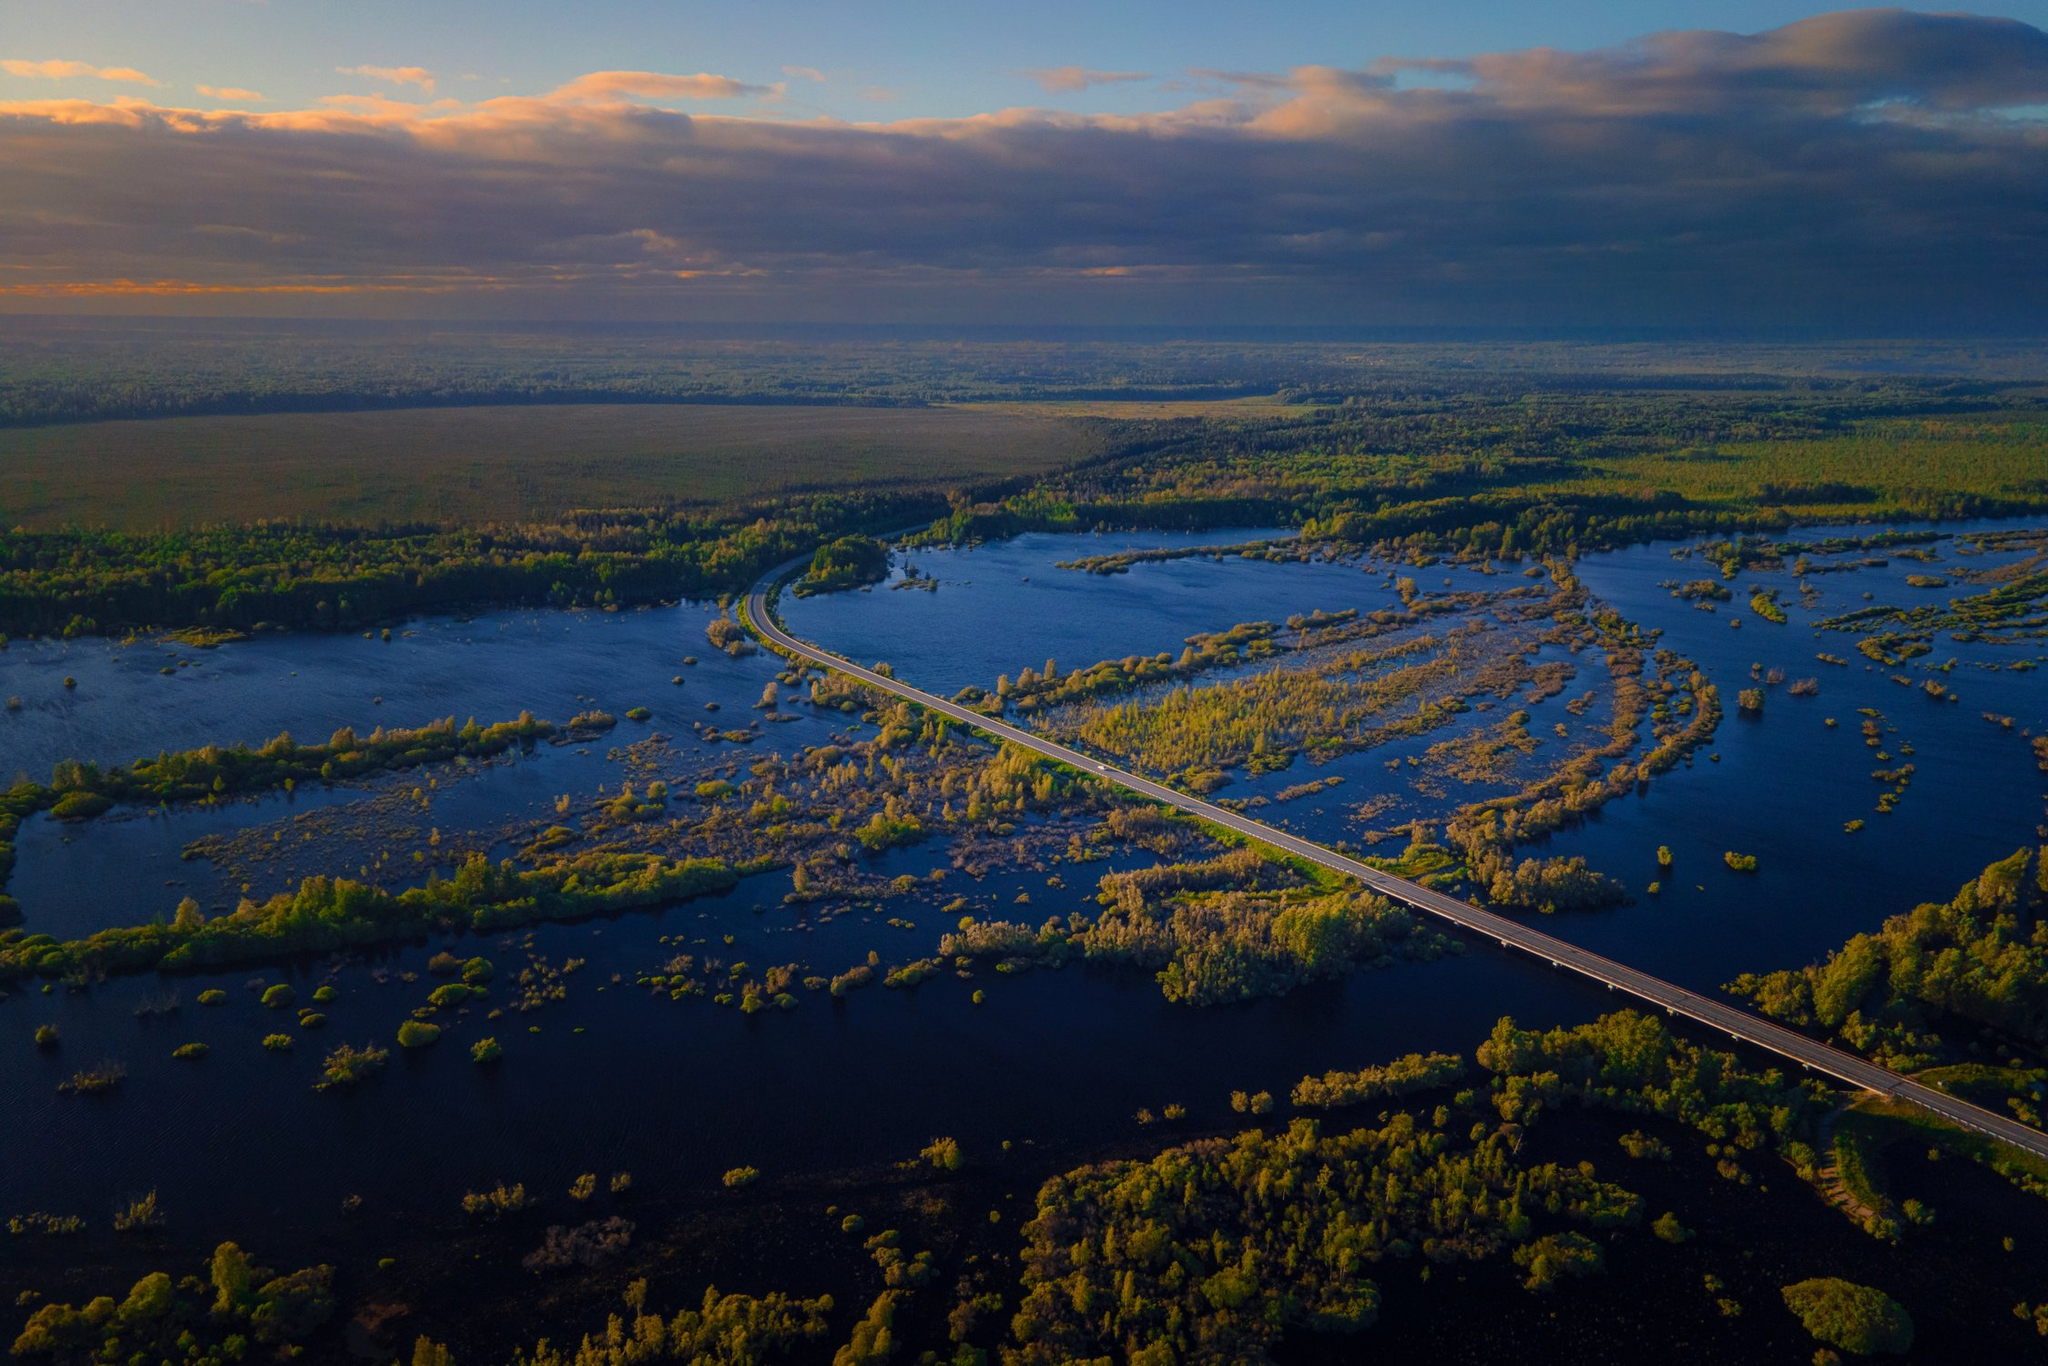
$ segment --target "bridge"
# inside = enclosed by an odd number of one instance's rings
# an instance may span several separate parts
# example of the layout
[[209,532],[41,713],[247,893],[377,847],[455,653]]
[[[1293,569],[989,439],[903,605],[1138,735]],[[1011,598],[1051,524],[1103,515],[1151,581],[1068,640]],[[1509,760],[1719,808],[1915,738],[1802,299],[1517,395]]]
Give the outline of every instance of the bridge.
[[1362,883],[1387,898],[1548,963],[1553,968],[1576,973],[1666,1012],[1721,1032],[1856,1088],[1911,1102],[1955,1124],[2048,1159],[2048,1134],[1787,1028],[1718,998],[1703,996],[1490,911],[1381,870],[1329,848],[1118,767],[1017,726],[908,685],[793,636],[776,619],[774,608],[782,583],[805,562],[797,561],[772,571],[751,589],[746,606],[750,628],[779,651],[853,678],[937,714]]

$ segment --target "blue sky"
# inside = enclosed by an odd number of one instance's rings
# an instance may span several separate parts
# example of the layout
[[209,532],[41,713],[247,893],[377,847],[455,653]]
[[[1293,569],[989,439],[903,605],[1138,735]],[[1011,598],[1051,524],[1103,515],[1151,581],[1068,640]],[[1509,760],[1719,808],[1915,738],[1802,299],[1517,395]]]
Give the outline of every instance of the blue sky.
[[[1381,57],[1456,57],[1527,47],[1598,48],[1661,29],[1766,30],[1819,12],[1820,6],[1771,0],[1532,3],[1528,0],[1310,0],[1262,6],[1231,0],[1032,0],[1028,3],[912,0],[767,0],[747,5],[661,0],[13,0],[0,7],[0,58],[73,61],[139,70],[162,83],[160,97],[208,108],[248,102],[202,97],[197,86],[255,91],[280,108],[338,94],[421,93],[418,85],[342,73],[338,68],[422,68],[434,74],[436,96],[469,99],[508,93],[539,94],[585,72],[618,68],[725,75],[757,86],[788,82],[786,96],[765,111],[780,116],[847,119],[960,117],[1012,106],[1045,105],[1095,113],[1175,108],[1210,85],[1188,75],[1200,70],[1281,72],[1305,63],[1360,68]],[[0,73],[0,95],[104,96],[107,85],[91,78],[31,79]],[[1069,67],[1152,77],[1050,93],[1023,72]],[[2048,0],[2010,0],[1993,12],[2048,28]]]
[[2048,296],[2048,0],[2025,0],[1993,15],[1810,9],[1758,0],[1624,5],[1496,3],[853,4],[539,3],[535,0],[0,0],[0,311],[779,322],[1780,327],[1867,332],[2038,328]]

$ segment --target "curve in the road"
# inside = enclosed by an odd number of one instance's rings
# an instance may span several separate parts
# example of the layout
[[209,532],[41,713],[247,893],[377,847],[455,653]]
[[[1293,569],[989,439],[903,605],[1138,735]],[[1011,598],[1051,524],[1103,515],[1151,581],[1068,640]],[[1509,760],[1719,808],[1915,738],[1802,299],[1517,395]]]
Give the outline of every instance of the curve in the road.
[[1944,1118],[2047,1159],[2048,1134],[1820,1042],[1720,1000],[1705,997],[1492,912],[1383,871],[1321,845],[1107,763],[1002,720],[990,717],[862,666],[790,634],[778,622],[773,608],[782,583],[802,562],[782,566],[756,584],[748,596],[746,613],[750,627],[774,648],[854,678],[931,711],[1277,849],[1355,879],[1391,899],[1598,982],[1862,1089],[1909,1101]]

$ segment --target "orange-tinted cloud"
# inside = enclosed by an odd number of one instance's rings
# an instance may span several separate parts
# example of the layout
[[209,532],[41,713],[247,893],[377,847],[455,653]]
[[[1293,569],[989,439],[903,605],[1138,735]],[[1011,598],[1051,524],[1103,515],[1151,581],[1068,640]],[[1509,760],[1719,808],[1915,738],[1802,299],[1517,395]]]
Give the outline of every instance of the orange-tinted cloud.
[[1151,74],[1143,72],[1094,70],[1075,65],[1052,68],[1029,69],[1021,73],[1038,84],[1049,93],[1081,92],[1100,85],[1151,80]]
[[215,99],[242,102],[255,103],[267,102],[266,97],[255,91],[239,87],[217,87],[200,84],[195,87],[201,94]]
[[589,73],[555,89],[548,99],[566,102],[604,101],[630,97],[657,99],[730,99],[775,94],[778,87],[748,84],[726,76],[703,73],[692,75],[674,75],[643,71],[614,70]]
[[436,81],[435,74],[427,68],[416,66],[392,67],[365,64],[351,67],[336,67],[338,74],[357,75],[392,84],[417,86],[429,95],[434,92]]
[[160,82],[131,67],[99,67],[73,60],[54,60],[33,61],[18,59],[0,60],[0,69],[11,75],[28,78],[59,79],[94,78],[107,81],[159,86]]

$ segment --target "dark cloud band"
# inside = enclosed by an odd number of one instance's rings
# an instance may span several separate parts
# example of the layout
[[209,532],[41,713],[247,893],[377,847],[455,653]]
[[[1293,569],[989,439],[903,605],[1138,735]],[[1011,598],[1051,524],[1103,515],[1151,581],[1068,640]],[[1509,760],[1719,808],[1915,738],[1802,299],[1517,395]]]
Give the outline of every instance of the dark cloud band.
[[1871,11],[1824,16],[1757,36],[1679,32],[1596,53],[1519,52],[1237,80],[1228,96],[1156,115],[1084,117],[1037,111],[869,126],[696,116],[649,106],[664,92],[756,93],[724,78],[601,72],[548,97],[426,109],[383,103],[274,114],[203,114],[132,102],[0,106],[0,298],[13,308],[148,298],[185,308],[211,291],[271,291],[281,312],[355,306],[378,312],[802,318],[1006,319],[1783,324],[1860,327],[2023,321],[2047,304],[2048,35],[2014,21]]

